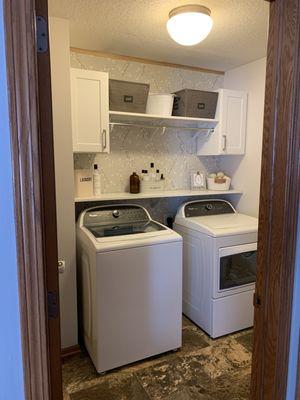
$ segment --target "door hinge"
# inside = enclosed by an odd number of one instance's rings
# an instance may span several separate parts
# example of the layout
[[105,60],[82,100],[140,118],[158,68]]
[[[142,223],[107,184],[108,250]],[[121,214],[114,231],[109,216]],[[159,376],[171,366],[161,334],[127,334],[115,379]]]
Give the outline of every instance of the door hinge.
[[44,53],[48,51],[48,26],[47,22],[44,17],[40,16],[36,16],[36,40],[37,52],[40,53]]
[[253,298],[253,306],[259,308],[261,305],[261,299],[257,293],[254,293]]
[[47,296],[48,310],[48,317],[51,318],[57,318],[58,316],[58,294],[55,292],[48,292]]

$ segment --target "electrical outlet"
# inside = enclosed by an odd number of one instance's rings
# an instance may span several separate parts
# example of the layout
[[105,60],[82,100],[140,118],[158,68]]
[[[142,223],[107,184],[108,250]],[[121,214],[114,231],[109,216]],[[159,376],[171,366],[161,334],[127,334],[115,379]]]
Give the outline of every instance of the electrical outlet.
[[169,215],[165,215],[164,218],[164,225],[169,226],[167,227],[172,228],[174,220],[174,218],[173,217]]

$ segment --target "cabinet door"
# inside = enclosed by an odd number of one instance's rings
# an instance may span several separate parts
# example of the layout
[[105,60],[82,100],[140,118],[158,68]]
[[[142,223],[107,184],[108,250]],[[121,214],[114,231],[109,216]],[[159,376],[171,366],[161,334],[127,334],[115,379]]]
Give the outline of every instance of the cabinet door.
[[78,69],[71,69],[71,88],[72,118],[73,152],[109,152],[109,107],[108,74],[103,72]]
[[245,150],[246,130],[247,100],[247,93],[242,91],[237,91],[224,89],[220,89],[216,113],[216,119],[219,121],[213,133],[199,135],[197,142],[197,154],[205,156],[216,155],[221,155],[225,154],[232,155],[244,154]]
[[219,121],[219,125],[217,129],[219,136],[219,154],[244,154],[245,150],[246,128],[247,100],[247,93],[242,91],[236,91],[223,89],[219,91],[219,111],[218,115]]

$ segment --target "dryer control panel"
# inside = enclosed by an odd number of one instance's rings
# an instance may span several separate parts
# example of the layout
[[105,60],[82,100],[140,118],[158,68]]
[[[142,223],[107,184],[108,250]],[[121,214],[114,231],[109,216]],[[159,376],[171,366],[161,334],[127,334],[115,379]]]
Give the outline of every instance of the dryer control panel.
[[186,204],[184,210],[184,214],[186,218],[193,217],[204,216],[217,215],[231,213],[235,213],[235,209],[233,207],[229,202],[222,200],[203,200],[197,201],[190,202]]

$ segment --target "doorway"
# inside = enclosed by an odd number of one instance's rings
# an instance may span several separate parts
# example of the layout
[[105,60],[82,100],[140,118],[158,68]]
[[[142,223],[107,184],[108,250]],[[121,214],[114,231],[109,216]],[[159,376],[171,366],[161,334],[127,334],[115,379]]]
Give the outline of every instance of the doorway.
[[[272,293],[267,293],[269,292],[263,293],[261,290],[259,293],[258,291],[257,302],[257,320],[256,324],[257,328],[255,329],[259,329],[261,323],[262,324],[263,322],[262,317],[262,313],[261,311],[265,305],[264,299],[262,295],[266,296],[266,298],[270,295],[274,294]],[[284,6],[279,4],[280,2],[276,1],[271,6],[271,10],[273,10],[273,15],[271,11],[271,20],[272,22],[272,18],[278,18],[278,20],[283,24],[283,28],[286,21],[283,17],[283,21],[282,19],[280,11],[283,11],[282,7]],[[292,126],[287,126],[289,127],[286,127],[287,136],[285,137],[291,137],[290,141],[294,140],[294,142],[292,142],[296,145],[296,149],[298,143],[296,138],[294,134],[295,130],[295,126],[291,127]],[[288,353],[288,329],[287,329],[283,332],[286,332],[286,336],[282,335],[281,333],[281,338],[285,340],[285,346],[283,346],[283,350],[280,350],[276,348],[276,350],[281,351],[285,351],[284,355]],[[47,215],[51,217],[48,221],[52,220],[51,227],[52,230],[53,228],[53,222],[55,219],[49,210],[47,212],[47,207],[43,203],[40,209],[44,210],[45,216]],[[292,191],[288,191],[288,187],[285,187],[281,190],[285,190],[290,193],[291,199],[290,199],[295,205],[296,199],[297,201],[297,191],[293,189]],[[293,258],[289,260],[286,259],[285,263],[289,261],[289,265],[291,266],[292,270],[288,271],[285,272],[288,273],[288,279],[291,283],[292,282],[293,276]],[[262,368],[262,373],[264,364],[259,362],[260,360],[258,347],[257,347],[256,351],[256,355],[257,357],[254,361],[254,366],[256,362],[257,363],[257,367],[260,372],[260,368]],[[297,10],[297,5],[292,5],[292,1],[291,4],[291,9],[287,11],[284,11],[288,14],[283,13],[283,14],[286,18],[290,17],[289,12],[298,14],[297,13],[298,9]],[[277,389],[277,385],[275,390],[277,390],[281,391],[275,394],[272,392],[275,397],[269,397],[272,398],[283,398],[278,395],[281,393],[285,390],[285,386],[284,383],[281,387],[281,384],[278,389]],[[290,164],[288,165],[285,164],[281,164],[282,168],[283,167],[291,168],[290,169],[295,175],[293,176],[298,176],[297,174],[298,172],[294,166]],[[295,102],[295,98],[289,99],[287,91],[283,91],[282,96],[286,96],[286,100],[289,101],[288,105],[291,105],[291,103]],[[272,180],[264,178],[266,179],[265,183],[265,186],[261,188],[264,190],[270,187],[268,185],[271,181]],[[293,149],[295,149],[294,145],[291,149],[289,146],[290,155],[290,159],[293,159],[294,153],[293,154]],[[290,307],[291,303],[291,299],[292,293],[288,293],[290,297],[287,299],[287,303],[286,305]],[[50,138],[50,143],[51,141],[51,132],[48,131],[48,133],[42,137],[46,140],[45,138]],[[57,300],[55,297],[50,299],[52,299],[53,310],[54,308],[55,310],[55,305],[57,304]],[[260,346],[259,345],[261,339],[261,336],[258,333],[257,337],[256,346]],[[280,238],[281,247],[285,245],[284,239],[284,235],[283,234]],[[295,25],[294,29],[295,37],[297,37],[297,33],[299,32],[299,27]],[[276,40],[284,40],[285,36],[284,35],[284,29],[280,38],[276,36]],[[45,12],[45,7],[44,9],[40,9],[37,11],[41,14],[47,15],[47,12]],[[51,350],[54,350],[55,346],[49,346],[49,344],[51,341],[52,340],[48,341],[48,349],[50,349],[49,355],[51,352]],[[48,339],[54,339],[54,335],[52,336],[51,332],[48,331]],[[288,145],[289,144],[285,141],[284,143],[281,143],[281,149]],[[272,31],[272,24],[270,24],[271,28],[270,33],[270,37],[273,38],[272,33],[274,36],[274,31]],[[45,217],[43,221],[47,226],[50,227],[50,222],[48,225],[47,224],[47,218]],[[263,279],[263,281],[258,283],[262,285],[257,287],[260,289],[264,287],[263,285],[264,281]],[[290,41],[291,45],[297,45],[297,42],[295,38],[295,41]],[[43,182],[43,178],[41,177],[37,180],[42,183],[42,187],[44,187]],[[297,71],[297,65],[299,65],[295,62],[292,67]],[[268,142],[264,144],[266,149],[269,143],[268,138],[264,140]],[[295,251],[294,247],[293,246],[291,250],[292,250],[289,254],[293,255]],[[256,383],[255,378],[255,374],[254,376],[254,388],[257,390],[262,390],[257,388],[256,388],[255,383]],[[296,85],[294,85],[291,92],[295,93],[296,87]],[[51,123],[49,119],[48,120],[47,128],[51,127]],[[45,161],[46,154],[44,154],[44,159],[43,157],[41,158],[42,162],[46,162]],[[47,143],[42,144],[42,148],[46,148],[44,147],[49,144],[49,142]],[[49,320],[51,326],[51,320],[56,318],[50,316]],[[282,218],[281,222],[283,225],[287,222],[283,219]],[[296,80],[297,76],[295,71],[295,75],[292,75],[296,82]],[[40,103],[40,113],[42,113],[44,109],[42,108]],[[277,268],[283,268],[283,264],[279,264]],[[273,337],[274,339],[274,335],[278,334],[278,331],[274,331],[276,332],[273,332]],[[38,63],[39,67],[41,68],[45,67],[45,63],[44,66]],[[260,398],[258,392],[254,398]],[[291,220],[292,222],[292,219],[295,215],[295,211],[294,214],[290,216]],[[282,368],[285,365],[285,377],[286,375],[286,364],[284,364],[283,364]],[[261,373],[260,376],[263,380],[264,375],[265,374]],[[279,284],[283,284],[283,280],[281,280],[277,283]],[[266,123],[269,121],[265,121],[265,133],[268,126],[266,128]],[[48,187],[50,187],[51,185],[51,181],[50,184],[48,179],[47,185],[48,183]],[[46,233],[45,226],[42,230],[42,232]],[[52,161],[52,169],[53,167],[53,157],[51,162],[51,159],[50,161],[50,165]],[[275,367],[274,370],[274,381],[276,376],[275,371]],[[52,211],[53,213],[53,208],[54,200],[52,196],[53,202],[52,207]],[[268,68],[271,68],[275,66],[271,64]],[[272,235],[271,237],[272,231],[271,230],[270,235],[270,241],[272,237]],[[269,355],[265,353],[264,354],[266,358]],[[43,383],[47,381],[47,379],[43,379]],[[57,283],[57,279],[56,278],[56,284],[54,281],[54,287]],[[52,179],[52,189],[54,184],[54,183]],[[283,163],[287,160],[281,160],[282,163]],[[275,84],[275,82],[274,81],[269,84]],[[48,198],[47,196],[45,197],[49,199],[51,196],[50,194]],[[269,204],[265,204],[265,207],[269,206]],[[47,241],[48,242],[44,242],[44,246],[45,244],[46,243],[52,243]],[[267,334],[271,334],[270,330],[269,332],[268,330]],[[48,101],[50,101],[49,94],[48,96]],[[294,109],[291,109],[290,112],[292,113]],[[41,90],[39,92],[41,96],[42,95]],[[48,150],[48,156],[49,154],[49,146],[47,150]],[[261,217],[263,217],[263,215],[261,210]],[[52,260],[50,259],[46,259],[50,262]],[[273,145],[275,146],[276,144],[276,140]],[[268,384],[265,388],[265,389],[269,387]],[[54,254],[54,258],[58,258],[56,257],[55,256],[55,252]],[[258,386],[261,387],[265,387],[262,385]],[[48,77],[49,75],[49,68],[48,70]],[[15,74],[17,74],[17,72],[15,69]],[[273,207],[272,212],[275,211]],[[296,227],[294,225],[294,232]],[[269,257],[270,256],[270,252],[268,252]],[[53,269],[53,262],[51,268]],[[264,279],[269,279],[266,277],[264,277]],[[55,294],[55,287],[53,291]],[[275,366],[275,359],[274,361],[274,368]],[[52,374],[52,379],[56,379],[54,378]],[[47,364],[46,360],[43,361]],[[265,395],[266,391],[262,394]],[[273,53],[270,54],[274,56],[275,57]],[[272,150],[274,150],[274,147],[272,147]],[[280,165],[280,161],[279,163],[278,161],[278,165]],[[284,278],[285,277],[281,276],[282,279]],[[8,11],[10,11],[11,12],[12,11],[8,9]],[[48,68],[49,66],[49,61],[48,63]],[[274,389],[269,389],[273,391]],[[267,160],[270,158],[266,158]],[[273,171],[272,169],[271,167],[271,171]],[[271,275],[272,271],[270,271]],[[56,325],[57,327],[57,323],[55,323]],[[56,351],[56,355],[57,357],[57,353]],[[45,397],[41,397],[39,398],[43,398]],[[22,178],[25,179],[26,177]],[[278,56],[277,53],[276,56]],[[272,76],[272,74],[269,75]],[[277,117],[280,118],[280,116]],[[37,137],[39,137],[38,134]],[[43,344],[46,345],[46,343]],[[31,383],[34,384],[34,382]],[[29,37],[28,40],[30,39]],[[40,71],[42,70],[37,70]],[[46,135],[48,134],[49,136]],[[40,138],[39,141],[40,143]],[[294,210],[296,209],[295,207]],[[47,232],[46,235],[47,237]],[[53,252],[52,255],[53,257]],[[57,346],[56,349],[57,351]],[[274,384],[273,387],[274,388]]]

